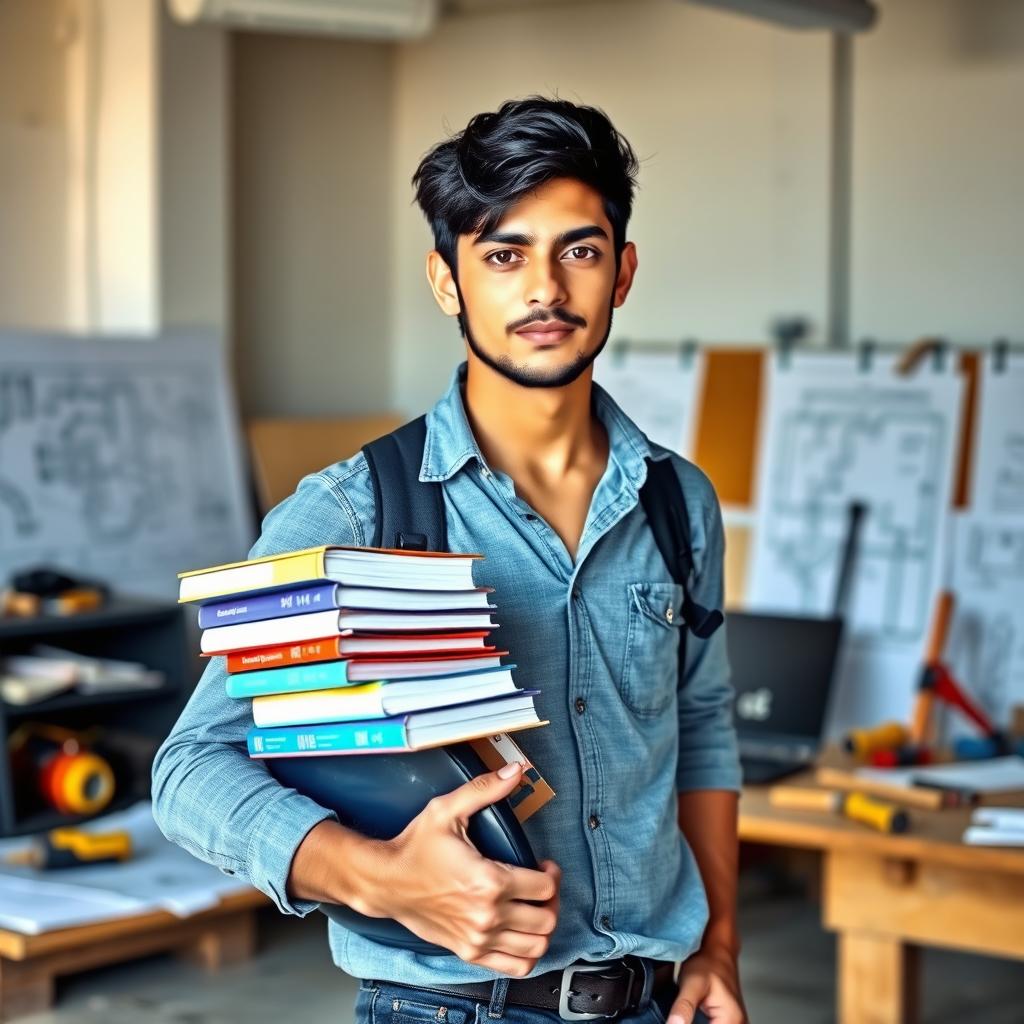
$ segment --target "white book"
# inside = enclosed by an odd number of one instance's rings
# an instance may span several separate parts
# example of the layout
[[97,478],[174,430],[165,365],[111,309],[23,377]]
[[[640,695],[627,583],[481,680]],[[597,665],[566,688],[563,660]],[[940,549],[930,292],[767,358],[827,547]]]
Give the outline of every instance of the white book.
[[976,808],[973,812],[971,820],[972,824],[1012,830],[1024,830],[1024,808],[1014,807],[1001,807],[989,806]]
[[482,636],[446,637],[428,636],[415,636],[407,634],[398,636],[348,636],[341,638],[341,651],[346,655],[355,655],[386,654],[395,652],[414,653],[421,651],[464,651],[482,648],[486,645],[486,638]]
[[963,834],[963,841],[970,845],[1001,846],[1015,847],[1024,845],[1024,829],[1011,829],[993,828],[985,826],[969,826]]
[[487,611],[446,612],[381,612],[340,609],[329,609],[325,611],[266,620],[226,625],[204,630],[200,640],[201,651],[206,654],[226,653],[237,650],[300,642],[334,636],[352,630],[375,631],[479,630],[492,628],[495,624]]
[[252,699],[252,712],[255,725],[264,727],[350,721],[391,716],[450,706],[514,692],[516,688],[510,669],[512,665],[493,670],[460,673],[445,676],[372,683],[317,691],[259,696]]
[[354,660],[349,662],[347,671],[348,679],[355,682],[366,682],[440,676],[463,672],[477,671],[499,667],[502,663],[499,655],[489,657],[440,659],[423,661],[409,660],[394,661],[378,660]]

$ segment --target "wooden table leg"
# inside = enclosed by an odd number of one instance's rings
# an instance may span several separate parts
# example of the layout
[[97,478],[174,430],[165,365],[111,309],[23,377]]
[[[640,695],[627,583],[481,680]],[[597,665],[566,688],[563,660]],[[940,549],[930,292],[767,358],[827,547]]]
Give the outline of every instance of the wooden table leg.
[[919,1009],[920,964],[918,948],[891,937],[859,931],[841,931],[838,936],[838,1024],[917,1024]]
[[54,993],[54,976],[49,970],[37,964],[0,958],[0,1021],[12,1020],[17,1017],[49,1009],[53,1005]]
[[224,967],[247,960],[254,954],[256,945],[256,913],[251,911],[212,920],[186,945],[181,947],[181,956],[214,973]]

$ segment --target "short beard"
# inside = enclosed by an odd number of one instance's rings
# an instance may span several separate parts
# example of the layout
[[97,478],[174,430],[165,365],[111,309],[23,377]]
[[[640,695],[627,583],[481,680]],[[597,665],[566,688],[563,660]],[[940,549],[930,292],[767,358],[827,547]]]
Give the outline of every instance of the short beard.
[[496,359],[487,354],[473,336],[469,326],[466,305],[457,281],[453,278],[460,305],[458,320],[461,334],[476,357],[483,363],[514,384],[529,388],[558,388],[567,386],[575,381],[590,367],[606,345],[611,331],[614,306],[614,288],[609,306],[607,326],[600,343],[589,356],[578,352],[574,361],[567,366],[552,372],[546,372],[515,364],[509,356],[502,356]]

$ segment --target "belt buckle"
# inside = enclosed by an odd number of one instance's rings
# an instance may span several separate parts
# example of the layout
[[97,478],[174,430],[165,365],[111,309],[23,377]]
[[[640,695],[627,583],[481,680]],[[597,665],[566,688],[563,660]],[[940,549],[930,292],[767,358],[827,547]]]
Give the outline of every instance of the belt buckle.
[[[558,1014],[564,1020],[576,1021],[615,1017],[621,1012],[621,1008],[613,1013],[582,1012],[572,1011],[569,1007],[570,980],[575,973],[598,973],[606,968],[602,965],[585,966],[581,965],[569,965],[563,969],[559,994]],[[630,976],[624,1006],[628,1005],[635,976],[634,970],[623,960],[623,964]]]

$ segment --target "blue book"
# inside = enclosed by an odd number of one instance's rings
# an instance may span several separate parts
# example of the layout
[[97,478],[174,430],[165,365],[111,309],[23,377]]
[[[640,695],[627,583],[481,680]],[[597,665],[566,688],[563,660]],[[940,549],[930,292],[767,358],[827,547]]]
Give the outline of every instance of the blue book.
[[319,663],[310,663],[278,668],[232,674],[227,677],[225,688],[228,696],[235,699],[244,699],[271,694],[294,693],[336,688],[374,680],[350,680],[348,672],[349,661],[343,660]]
[[349,586],[326,581],[269,592],[242,593],[226,599],[206,604],[199,608],[198,625],[204,630],[238,623],[264,621],[332,609],[371,610],[402,612],[481,611],[494,609],[488,598],[494,588],[480,587],[469,590],[447,591],[419,591],[384,588]]
[[204,605],[199,608],[198,623],[200,628],[206,629],[238,622],[250,622],[301,614],[336,607],[338,584],[327,582],[310,586],[298,587],[266,593],[254,593]]
[[410,751],[548,723],[538,718],[532,699],[540,690],[529,689],[502,696],[385,718],[309,725],[254,728],[247,733],[248,753],[254,758],[337,755]]

